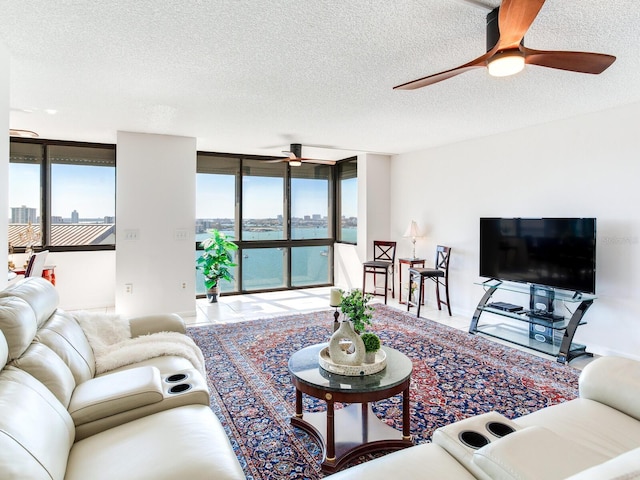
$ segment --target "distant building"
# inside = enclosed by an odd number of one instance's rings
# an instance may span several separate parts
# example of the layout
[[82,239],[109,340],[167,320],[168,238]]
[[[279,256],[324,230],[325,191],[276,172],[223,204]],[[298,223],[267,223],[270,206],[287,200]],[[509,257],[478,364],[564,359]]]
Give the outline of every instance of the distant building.
[[79,224],[79,214],[75,209],[71,214],[71,223],[77,224],[78,222]]
[[37,222],[36,213],[36,208],[30,208],[23,205],[20,207],[11,207],[11,223],[21,223],[26,224],[30,222],[35,223]]

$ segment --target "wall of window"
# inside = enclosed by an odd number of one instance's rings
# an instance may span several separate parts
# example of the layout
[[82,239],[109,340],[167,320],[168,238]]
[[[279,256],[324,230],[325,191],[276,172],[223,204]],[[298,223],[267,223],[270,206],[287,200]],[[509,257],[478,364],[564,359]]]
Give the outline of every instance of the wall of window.
[[114,145],[78,143],[41,140],[11,139],[10,146],[9,179],[9,242],[14,251],[21,252],[32,248],[56,251],[73,250],[115,249],[115,184],[116,166]]
[[[335,175],[336,167],[306,163],[298,167],[290,167],[287,162],[271,162],[271,157],[237,156],[200,152],[198,156],[196,204],[196,238],[198,243],[204,238],[208,229],[216,228],[228,234],[240,246],[236,258],[235,280],[232,285],[224,281],[220,286],[223,292],[245,292],[327,285],[333,284],[333,244],[335,240]],[[203,281],[198,271],[196,282],[197,294],[204,294]],[[196,243],[196,258],[200,255]]]

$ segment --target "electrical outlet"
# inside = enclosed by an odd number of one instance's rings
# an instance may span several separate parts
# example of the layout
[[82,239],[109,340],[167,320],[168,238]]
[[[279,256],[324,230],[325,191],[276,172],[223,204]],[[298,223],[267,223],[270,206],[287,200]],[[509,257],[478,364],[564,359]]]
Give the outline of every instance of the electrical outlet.
[[181,288],[184,289],[186,289],[186,282],[182,282],[181,284]]
[[127,283],[126,285],[125,283],[125,293],[128,294],[132,294],[133,286],[131,283]]
[[137,229],[126,229],[128,230],[124,230],[124,239],[127,240],[138,240],[139,236],[139,230]]

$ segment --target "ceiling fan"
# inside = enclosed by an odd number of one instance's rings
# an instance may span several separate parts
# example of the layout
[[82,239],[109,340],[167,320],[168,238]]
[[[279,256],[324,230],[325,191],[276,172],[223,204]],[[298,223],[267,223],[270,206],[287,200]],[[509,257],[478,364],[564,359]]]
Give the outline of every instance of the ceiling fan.
[[11,129],[10,127],[9,131],[9,135],[12,137],[17,137],[36,138],[40,136],[35,132],[30,130],[18,129]]
[[281,159],[267,161],[267,163],[288,162],[290,166],[294,167],[296,166],[300,166],[304,163],[322,164],[331,165],[335,165],[336,161],[332,160],[325,160],[306,158],[302,157],[301,151],[302,149],[302,145],[298,143],[294,143],[290,145],[290,150],[282,152],[288,156]]
[[524,64],[529,64],[581,73],[600,74],[616,60],[615,56],[596,53],[565,51],[544,51],[531,49],[524,46],[523,37],[535,19],[546,0],[503,0],[500,6],[491,11],[487,16],[486,38],[487,52],[481,56],[463,65],[396,86],[394,89],[411,90],[427,86],[450,78],[479,67],[487,67],[491,76],[507,76],[517,73],[524,68]]

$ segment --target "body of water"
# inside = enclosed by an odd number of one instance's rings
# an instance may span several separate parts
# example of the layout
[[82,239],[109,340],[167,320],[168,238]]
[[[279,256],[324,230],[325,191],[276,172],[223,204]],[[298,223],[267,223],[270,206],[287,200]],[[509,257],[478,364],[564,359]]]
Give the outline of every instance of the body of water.
[[[285,287],[285,268],[286,256],[289,252],[289,248],[247,248],[237,252],[236,263],[242,262],[243,276],[243,290],[258,290]],[[292,286],[311,286],[329,283],[329,246],[306,246],[304,247],[294,247],[290,249],[291,258]],[[292,228],[292,239],[316,239],[327,238],[327,228]],[[243,239],[251,241],[282,240],[282,231],[260,231],[243,231]],[[203,275],[200,271],[196,269],[196,294],[205,294]],[[222,280],[220,287],[222,292],[239,290],[237,274],[233,284]],[[355,242],[357,228],[343,229],[345,240]],[[207,233],[196,234],[196,241],[200,242],[208,237]],[[221,230],[232,240],[234,232]],[[199,257],[202,253],[195,251],[195,259]]]

